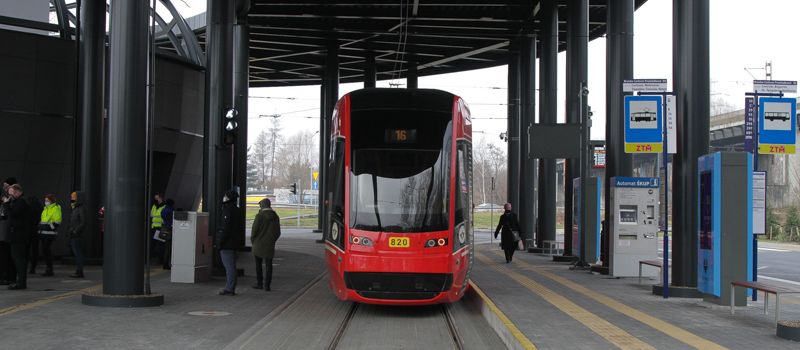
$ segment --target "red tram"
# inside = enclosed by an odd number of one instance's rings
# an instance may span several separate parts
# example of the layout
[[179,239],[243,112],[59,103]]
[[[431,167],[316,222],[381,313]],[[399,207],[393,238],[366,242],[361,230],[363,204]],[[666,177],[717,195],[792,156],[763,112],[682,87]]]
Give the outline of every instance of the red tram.
[[471,122],[469,109],[461,98],[443,91],[430,89],[394,89],[372,88],[353,91],[339,99],[331,120],[331,142],[326,175],[327,224],[324,231],[327,264],[330,275],[330,287],[339,299],[372,304],[405,305],[423,305],[458,301],[466,290],[473,259]]

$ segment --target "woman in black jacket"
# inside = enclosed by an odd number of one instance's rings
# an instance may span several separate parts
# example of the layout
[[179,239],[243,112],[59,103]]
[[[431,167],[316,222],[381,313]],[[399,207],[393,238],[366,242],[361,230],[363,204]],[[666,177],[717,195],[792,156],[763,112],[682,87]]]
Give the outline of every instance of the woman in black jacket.
[[504,206],[505,213],[499,218],[499,222],[493,237],[497,238],[498,233],[501,233],[501,248],[505,251],[506,262],[509,263],[512,261],[514,252],[517,248],[519,239],[519,226],[518,219],[515,213],[511,212],[512,207],[510,203],[506,203]]

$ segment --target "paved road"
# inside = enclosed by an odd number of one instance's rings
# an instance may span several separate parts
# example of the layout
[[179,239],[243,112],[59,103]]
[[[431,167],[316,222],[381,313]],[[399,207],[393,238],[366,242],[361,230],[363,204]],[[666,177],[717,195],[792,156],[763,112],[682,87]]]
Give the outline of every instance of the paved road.
[[759,279],[768,280],[780,279],[783,282],[800,285],[800,246],[796,245],[768,243],[759,243],[758,262],[759,269],[758,273]]

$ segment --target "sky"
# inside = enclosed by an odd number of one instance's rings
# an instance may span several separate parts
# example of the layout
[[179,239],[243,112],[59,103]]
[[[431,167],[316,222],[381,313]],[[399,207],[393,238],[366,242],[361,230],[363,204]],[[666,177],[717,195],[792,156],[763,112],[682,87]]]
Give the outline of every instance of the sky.
[[[796,64],[797,45],[791,40],[797,31],[796,18],[800,5],[796,0],[763,0],[756,2],[740,0],[711,0],[710,37],[710,66],[712,98],[721,98],[739,108],[743,108],[745,92],[752,90],[752,79],[764,79],[764,66],[766,61],[772,61],[774,80],[799,80],[800,66]],[[493,68],[419,78],[419,87],[446,90],[464,98],[473,113],[475,140],[484,139],[505,148],[499,136],[506,128],[506,100],[507,66],[498,66]],[[302,130],[317,131],[319,127],[319,85],[302,87],[258,88],[250,89],[248,139],[251,144],[259,132],[268,128],[272,119],[258,116],[279,114],[284,135],[289,135]],[[667,79],[671,90],[672,82],[672,0],[649,0],[634,13],[634,78]],[[593,111],[592,139],[605,139],[605,38],[599,38],[589,43],[589,103]],[[559,53],[558,95],[558,120],[564,122],[565,78],[565,53]],[[340,95],[362,87],[361,83],[340,85]],[[391,81],[378,81],[378,87],[388,87]],[[406,83],[402,79],[393,83]],[[198,11],[196,4],[191,10]],[[191,5],[196,1],[186,1]]]

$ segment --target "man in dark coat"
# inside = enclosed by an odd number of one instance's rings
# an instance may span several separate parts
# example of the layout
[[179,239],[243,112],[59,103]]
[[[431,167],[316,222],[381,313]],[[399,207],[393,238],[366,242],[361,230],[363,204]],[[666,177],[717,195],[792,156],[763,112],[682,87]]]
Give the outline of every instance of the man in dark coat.
[[[252,247],[252,251],[255,258],[257,283],[252,287],[258,289],[264,288],[265,291],[270,291],[272,275],[272,263],[274,255],[276,241],[281,236],[280,219],[276,212],[271,207],[271,203],[269,199],[265,198],[259,202],[260,210],[256,216],[252,228],[251,239]],[[262,277],[262,263],[266,265],[266,273]]]
[[16,271],[16,283],[9,285],[8,289],[12,290],[27,289],[28,246],[31,240],[32,223],[31,214],[31,210],[24,198],[22,197],[23,191],[20,185],[16,184],[11,186],[8,191],[9,196],[6,200],[10,203],[8,213],[9,226],[7,236],[7,240],[10,245],[12,257]]
[[[502,232],[501,237],[501,248],[505,251],[506,263],[510,263],[512,261],[514,252],[517,248],[519,239],[519,225],[517,217],[515,213],[511,212],[512,207],[509,202],[504,205],[505,213],[500,217],[499,222],[493,237],[497,238],[498,233]],[[516,232],[516,237],[514,234]]]
[[70,246],[76,261],[76,272],[68,277],[75,278],[83,278],[84,274],[83,270],[84,264],[84,259],[82,245],[83,236],[87,224],[88,216],[86,211],[84,193],[81,191],[71,193],[71,201],[72,213],[71,211],[68,233]]
[[228,190],[223,197],[222,216],[219,221],[217,232],[215,238],[215,246],[220,250],[220,257],[226,272],[226,287],[218,293],[221,295],[235,295],[236,281],[237,277],[236,266],[236,251],[242,247],[244,243],[241,236],[236,231],[236,226],[234,220],[239,209],[236,205],[238,198],[238,193],[233,190]]

